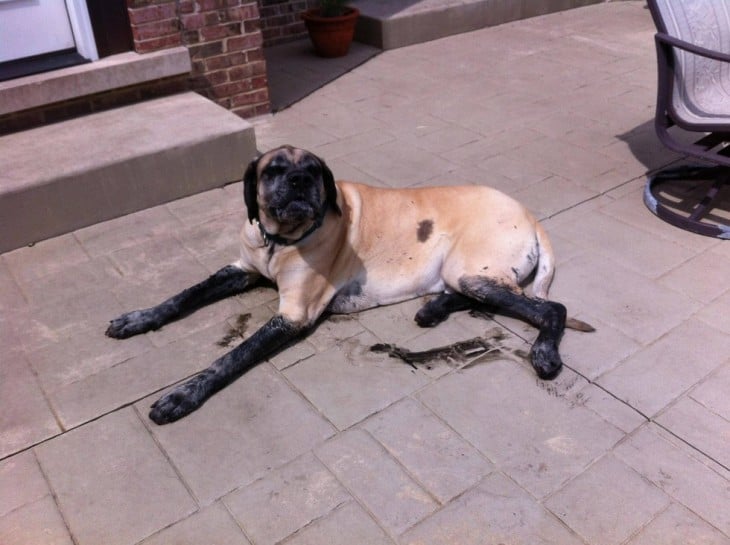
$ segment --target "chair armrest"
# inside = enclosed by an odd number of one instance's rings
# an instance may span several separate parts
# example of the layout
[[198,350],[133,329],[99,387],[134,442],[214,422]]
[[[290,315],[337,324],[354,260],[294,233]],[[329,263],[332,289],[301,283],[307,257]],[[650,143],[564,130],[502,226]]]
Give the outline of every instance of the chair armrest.
[[675,47],[700,56],[723,62],[730,63],[730,54],[728,54],[712,50],[687,42],[670,35],[663,33],[658,33],[654,36],[656,41]]

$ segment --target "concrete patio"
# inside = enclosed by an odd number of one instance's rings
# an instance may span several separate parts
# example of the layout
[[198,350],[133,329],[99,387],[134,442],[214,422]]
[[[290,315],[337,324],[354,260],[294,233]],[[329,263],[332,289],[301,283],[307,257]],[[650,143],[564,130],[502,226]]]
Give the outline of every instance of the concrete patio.
[[[645,173],[683,159],[660,147],[652,128],[655,86],[654,29],[644,2],[628,0],[585,7],[385,52],[254,127],[260,151],[288,142],[322,155],[337,176],[392,187],[465,183],[490,184],[518,198],[543,219],[555,245],[559,266],[550,296],[566,304],[570,314],[597,326],[594,334],[567,332],[561,345],[566,368],[554,382],[542,382],[514,350],[527,348],[536,331],[514,320],[457,314],[433,330],[418,329],[412,319],[422,300],[329,319],[308,338],[252,370],[184,420],[159,428],[146,417],[149,405],[170,386],[200,370],[226,351],[225,336],[238,328],[246,337],[276,311],[276,292],[263,288],[223,301],[156,332],[118,342],[103,336],[107,321],[126,310],[150,306],[234,260],[242,217],[241,184],[231,184],[0,255],[0,541],[3,545],[54,544],[96,545],[209,544],[589,545],[730,544],[730,243],[686,233],[658,220],[641,204]],[[459,366],[447,361],[416,369],[368,348],[383,341],[418,351],[483,335],[497,327],[506,334],[504,358],[477,357]]]

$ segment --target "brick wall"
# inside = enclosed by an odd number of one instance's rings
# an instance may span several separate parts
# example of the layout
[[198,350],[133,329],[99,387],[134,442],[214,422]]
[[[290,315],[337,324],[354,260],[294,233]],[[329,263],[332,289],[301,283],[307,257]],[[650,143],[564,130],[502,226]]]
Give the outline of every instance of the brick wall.
[[145,53],[171,47],[182,45],[177,5],[175,0],[127,0],[128,10],[135,50],[139,53]]
[[193,67],[191,76],[178,76],[73,99],[0,116],[0,135],[140,101],[193,89],[244,118],[249,118],[268,113],[270,109],[259,5],[256,0],[126,0],[135,51],[141,54],[182,45],[189,49]]
[[299,16],[301,12],[318,4],[317,0],[260,0],[260,6],[261,26],[263,35],[264,45],[269,46],[283,43],[308,36],[305,27]]
[[259,10],[256,0],[127,0],[135,50],[140,54],[183,44],[189,49],[193,67],[190,83],[192,88],[242,117],[248,118],[270,112],[270,107]]

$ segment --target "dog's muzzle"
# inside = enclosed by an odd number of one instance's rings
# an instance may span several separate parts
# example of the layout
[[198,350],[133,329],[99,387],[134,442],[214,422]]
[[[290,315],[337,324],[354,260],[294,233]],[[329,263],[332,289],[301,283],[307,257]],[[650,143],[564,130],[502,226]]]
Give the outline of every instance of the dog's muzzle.
[[309,220],[313,220],[317,215],[315,210],[311,204],[302,200],[293,200],[281,206],[270,207],[270,213],[279,223],[293,224],[300,223]]
[[311,175],[301,171],[295,171],[288,174],[282,184],[282,188],[270,202],[268,208],[269,214],[281,223],[294,224],[318,218],[320,203],[315,180]]

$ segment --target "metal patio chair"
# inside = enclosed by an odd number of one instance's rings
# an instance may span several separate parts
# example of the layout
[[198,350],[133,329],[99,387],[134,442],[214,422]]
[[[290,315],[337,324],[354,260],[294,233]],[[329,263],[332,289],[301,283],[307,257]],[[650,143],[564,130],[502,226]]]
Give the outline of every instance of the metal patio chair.
[[660,141],[670,149],[710,163],[711,166],[685,166],[664,170],[649,178],[644,193],[644,201],[648,208],[660,218],[676,226],[699,234],[730,239],[730,200],[726,194],[730,192],[730,3],[726,0],[648,0],[648,5],[658,31],[655,37],[658,67],[658,83],[655,128]]

